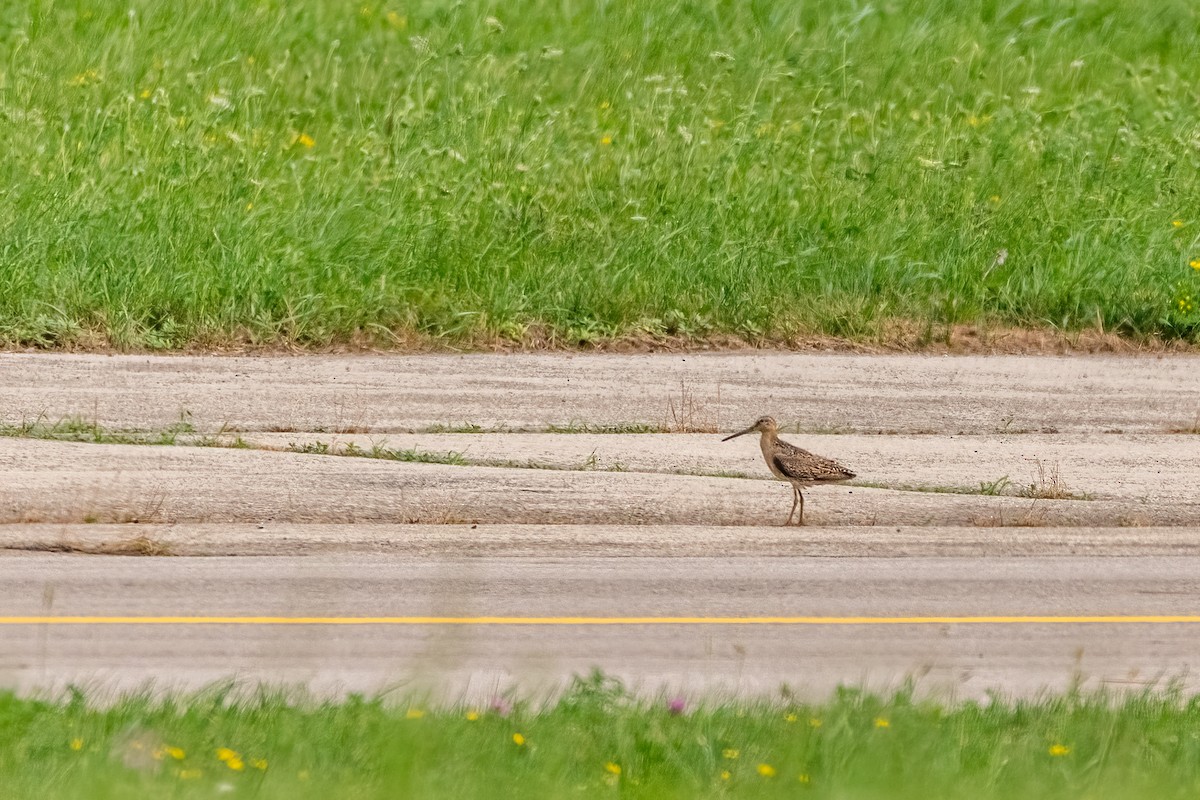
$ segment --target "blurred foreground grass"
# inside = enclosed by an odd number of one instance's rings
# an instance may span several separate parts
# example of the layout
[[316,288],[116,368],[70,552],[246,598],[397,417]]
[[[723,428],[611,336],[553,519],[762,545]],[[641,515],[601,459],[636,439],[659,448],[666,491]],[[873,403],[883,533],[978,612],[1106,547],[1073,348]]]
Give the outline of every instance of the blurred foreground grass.
[[1187,0],[922,0],[876,3],[692,0],[355,3],[199,0],[185,4],[33,1],[0,3],[0,344],[152,348],[249,343],[322,346],[353,342],[401,346],[423,339],[467,344],[498,340],[569,346],[622,336],[700,339],[726,334],[757,343],[816,333],[865,341],[907,334],[918,344],[957,324],[1019,326],[1195,340],[1200,336],[1200,8]]
[[1200,789],[1200,703],[1172,693],[1114,697],[1073,693],[1034,701],[944,704],[914,700],[906,691],[886,698],[844,689],[824,703],[635,700],[613,681],[598,675],[580,680],[556,701],[540,707],[498,698],[478,706],[438,707],[416,700],[299,701],[271,692],[238,701],[227,689],[171,699],[135,697],[93,707],[81,693],[57,703],[0,695],[0,778],[7,798],[88,798],[253,796],[266,798],[397,797],[594,797],[693,798],[697,797],[930,798],[1193,798]]

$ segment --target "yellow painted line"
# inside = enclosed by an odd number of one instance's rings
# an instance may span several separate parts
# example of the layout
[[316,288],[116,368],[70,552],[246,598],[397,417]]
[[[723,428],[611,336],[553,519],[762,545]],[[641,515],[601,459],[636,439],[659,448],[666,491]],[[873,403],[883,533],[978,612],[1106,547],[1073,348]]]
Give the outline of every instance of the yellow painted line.
[[635,625],[764,625],[829,626],[962,624],[971,625],[1061,624],[1133,624],[1200,623],[1200,615],[1002,616],[922,616],[900,617],[840,616],[691,617],[647,616],[609,617],[570,616],[556,617],[482,616],[144,616],[41,616],[0,616],[0,626],[44,625],[364,625],[420,626],[437,625],[610,626]]

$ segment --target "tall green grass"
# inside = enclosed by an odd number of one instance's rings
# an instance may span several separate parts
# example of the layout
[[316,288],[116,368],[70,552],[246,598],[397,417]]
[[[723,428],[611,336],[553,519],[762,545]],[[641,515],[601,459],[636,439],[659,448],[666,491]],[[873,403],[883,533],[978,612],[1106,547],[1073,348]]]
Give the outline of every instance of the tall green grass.
[[756,341],[813,333],[863,339],[884,336],[897,321],[916,328],[975,323],[1114,331],[1145,336],[1200,338],[1200,7],[1189,0],[925,0],[886,2],[750,0],[555,0],[365,3],[202,0],[186,4],[33,1],[0,5],[0,342],[54,346],[93,342],[152,348],[238,341],[321,345],[359,339],[385,343],[425,335],[463,342],[489,337],[571,343],[630,334],[702,337],[729,332]]
[[0,695],[0,774],[6,799],[252,796],[262,798],[549,798],[582,797],[689,798],[703,797],[930,798],[1191,798],[1200,790],[1200,703],[1171,694],[1111,697],[1070,694],[1035,701],[945,704],[915,700],[907,692],[884,698],[844,689],[825,702],[667,702],[634,699],[608,678],[582,680],[546,708],[499,702],[442,709],[414,699],[294,702],[277,693],[240,701],[224,690],[158,700],[143,696],[95,706],[81,693],[57,703]]

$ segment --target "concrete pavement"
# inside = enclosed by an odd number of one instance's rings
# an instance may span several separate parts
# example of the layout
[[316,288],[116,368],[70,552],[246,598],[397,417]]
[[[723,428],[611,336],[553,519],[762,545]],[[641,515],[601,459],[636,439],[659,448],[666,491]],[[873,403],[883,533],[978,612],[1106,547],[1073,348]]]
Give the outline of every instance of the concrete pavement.
[[635,549],[623,555],[413,556],[389,553],[294,556],[137,558],[24,553],[0,559],[7,617],[0,621],[0,679],[22,688],[51,688],[73,683],[115,691],[152,678],[160,688],[193,688],[222,678],[306,685],[318,692],[379,691],[390,688],[480,700],[512,688],[536,693],[558,687],[567,676],[600,667],[648,693],[659,689],[772,695],[784,685],[815,699],[842,682],[887,690],[912,677],[924,694],[978,698],[993,688],[1026,696],[1079,679],[1088,687],[1145,687],[1176,677],[1192,688],[1190,670],[1200,658],[1200,624],[1038,623],[807,625],[444,625],[12,624],[19,615],[186,615],[385,616],[428,615],[759,617],[765,615],[904,617],[979,615],[1173,614],[1200,611],[1200,555],[1095,557],[1066,555],[858,557],[752,556],[714,557],[642,555]]
[[[1027,696],[1083,677],[1090,686],[1141,687],[1188,674],[1200,653],[1200,623],[1007,621],[915,624],[911,617],[1196,616],[1200,601],[1200,358],[1182,356],[1052,358],[749,354],[694,356],[475,356],[231,358],[0,354],[0,425],[53,424],[65,418],[154,434],[182,421],[196,431],[179,437],[251,448],[82,444],[0,437],[0,683],[35,692],[80,682],[102,692],[153,681],[160,687],[190,688],[224,678],[306,685],[314,691],[430,690],[445,698],[552,689],[573,673],[601,667],[640,687],[770,694],[784,684],[817,697],[841,682],[887,689],[913,675],[927,692],[979,697],[993,689]],[[874,624],[467,625],[388,623],[362,625],[25,623],[37,616],[263,616],[471,616],[872,617]],[[809,492],[806,528],[780,528],[790,490],[768,479],[752,441],[721,442],[715,432],[741,426],[772,412],[794,431],[784,437],[852,466],[857,482]],[[417,463],[285,451],[311,443],[459,454],[469,465]]]
[[160,429],[183,418],[202,430],[395,432],[447,425],[543,429],[549,425],[657,425],[672,430],[689,427],[735,429],[768,412],[805,431],[959,434],[1056,430],[1062,433],[1120,431],[1154,433],[1200,425],[1200,357],[1182,355],[1045,357],[748,353],[685,355],[469,355],[249,357],[59,355],[0,353],[0,424],[75,416],[106,426]]

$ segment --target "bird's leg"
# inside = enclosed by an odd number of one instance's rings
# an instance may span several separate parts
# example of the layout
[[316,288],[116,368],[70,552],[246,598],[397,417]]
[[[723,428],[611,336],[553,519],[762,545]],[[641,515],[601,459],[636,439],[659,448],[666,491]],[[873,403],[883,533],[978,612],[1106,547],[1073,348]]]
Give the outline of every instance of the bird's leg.
[[797,486],[796,490],[796,494],[799,504],[799,516],[796,524],[800,526],[804,525],[803,519],[804,507],[804,503],[803,494]]
[[795,513],[799,499],[799,492],[796,486],[792,485],[794,497],[793,505],[784,526],[786,526],[791,524],[792,517]]

